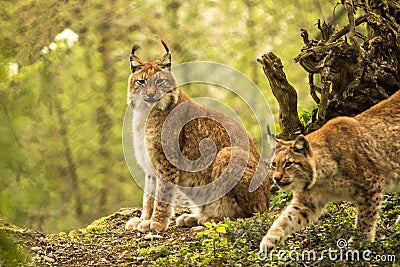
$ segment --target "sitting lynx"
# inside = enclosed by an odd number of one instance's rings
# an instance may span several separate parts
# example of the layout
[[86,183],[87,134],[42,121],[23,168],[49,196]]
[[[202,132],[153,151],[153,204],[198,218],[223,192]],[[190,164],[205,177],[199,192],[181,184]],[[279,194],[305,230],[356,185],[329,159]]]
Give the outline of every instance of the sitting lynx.
[[400,91],[392,96],[355,117],[340,117],[333,119],[318,130],[306,136],[299,135],[294,141],[285,141],[276,139],[277,148],[271,164],[273,171],[273,180],[280,188],[293,191],[293,198],[289,205],[272,225],[260,245],[261,251],[265,251],[276,246],[291,234],[298,231],[316,220],[324,209],[328,202],[344,200],[355,202],[358,207],[357,212],[356,227],[361,234],[370,241],[374,240],[376,223],[379,215],[380,205],[384,191],[393,191],[400,188]]
[[[183,214],[176,219],[177,225],[190,227],[209,221],[217,221],[227,217],[249,217],[254,213],[267,211],[269,201],[269,182],[267,178],[258,189],[250,193],[249,186],[253,176],[256,171],[266,178],[267,170],[263,164],[259,164],[260,156],[255,145],[247,134],[239,124],[228,116],[193,101],[179,88],[171,69],[171,54],[163,41],[167,53],[157,61],[151,62],[143,62],[134,53],[138,46],[134,46],[130,58],[131,72],[128,83],[128,103],[133,107],[133,129],[135,153],[139,164],[145,172],[145,192],[143,200],[143,208],[141,217],[131,218],[126,225],[126,229],[137,229],[143,232],[153,230],[159,231],[164,230],[168,227],[172,213],[172,208],[171,204],[175,198],[175,185],[191,188],[204,186],[214,182],[225,173],[228,178],[228,184],[217,184],[212,192],[206,190],[202,192],[203,196],[193,195],[185,196],[194,201],[192,210],[193,214]],[[168,155],[164,152],[175,134],[179,136],[178,150],[176,154]],[[213,150],[215,158],[209,164],[200,168],[196,165],[197,159],[211,155]],[[226,195],[213,201],[205,201],[231,185],[235,187]],[[181,160],[188,160],[193,168],[183,169],[175,164],[179,162],[179,153],[183,153]],[[211,140],[213,144],[207,153],[203,153],[205,148],[204,144]],[[235,175],[235,170],[242,170],[236,181],[237,185],[231,183]],[[226,127],[234,131],[234,136],[229,136]],[[168,136],[162,136],[166,132]]]

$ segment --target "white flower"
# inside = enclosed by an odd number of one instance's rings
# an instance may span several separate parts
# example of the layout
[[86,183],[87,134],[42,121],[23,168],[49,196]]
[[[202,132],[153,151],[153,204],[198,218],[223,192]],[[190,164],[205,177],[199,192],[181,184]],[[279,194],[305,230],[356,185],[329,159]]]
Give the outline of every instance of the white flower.
[[55,50],[59,48],[69,48],[73,46],[75,42],[77,42],[79,38],[78,34],[67,28],[68,29],[65,29],[60,33],[56,35],[53,42],[50,43],[49,46],[44,47],[40,50],[42,55],[48,54],[51,50]]
[[57,48],[57,44],[55,42],[51,42],[53,43],[50,43],[49,48],[51,50],[55,50]]
[[79,37],[75,32],[70,29],[66,28],[68,29],[65,29],[55,37],[55,42],[59,42],[63,41],[66,45],[67,47],[71,47],[75,44],[74,43],[78,41]]
[[46,45],[46,47],[44,47],[41,49],[41,53],[42,55],[47,54],[49,53],[49,49]]
[[19,67],[18,63],[13,62],[9,63],[9,72],[8,70],[9,76],[13,76],[18,74],[19,68]]

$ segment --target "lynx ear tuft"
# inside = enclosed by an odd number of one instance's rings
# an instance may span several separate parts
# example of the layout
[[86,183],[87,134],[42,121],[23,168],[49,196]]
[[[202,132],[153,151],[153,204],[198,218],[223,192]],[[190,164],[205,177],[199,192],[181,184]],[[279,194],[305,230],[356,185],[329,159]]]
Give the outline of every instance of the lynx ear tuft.
[[172,54],[168,53],[166,58],[162,58],[162,60],[160,60],[159,66],[163,69],[165,69],[169,71],[171,70],[171,55]]
[[267,128],[268,138],[272,144],[273,142],[277,148],[284,145],[287,145],[287,142],[283,140],[276,137],[276,135],[272,134],[270,130],[269,125]]
[[162,57],[159,59],[158,64],[162,69],[165,69],[169,71],[171,70],[171,54],[167,45],[164,40],[161,40],[162,44],[164,47],[166,51],[166,54]]
[[142,64],[134,59],[134,58],[131,57],[130,60],[130,65],[132,73],[134,73],[140,69],[143,65],[144,64]]
[[132,51],[130,57],[130,65],[132,73],[133,73],[139,70],[144,64],[142,60],[138,57],[135,54],[134,56],[135,51],[139,48],[139,45],[135,44],[132,48]]
[[134,44],[132,48],[131,54],[134,55],[135,51],[140,48],[140,46],[136,44]]
[[292,146],[291,147],[297,152],[304,153],[305,155],[308,153],[310,153],[310,146],[308,140],[303,135],[299,135],[293,142]]
[[163,40],[161,40],[162,44],[164,47],[167,53],[169,53],[169,49],[165,41]]

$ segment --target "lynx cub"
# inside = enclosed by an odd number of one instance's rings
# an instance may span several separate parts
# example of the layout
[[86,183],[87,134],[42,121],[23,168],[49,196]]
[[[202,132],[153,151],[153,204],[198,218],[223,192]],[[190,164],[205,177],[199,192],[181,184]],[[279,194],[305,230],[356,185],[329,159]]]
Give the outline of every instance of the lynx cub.
[[[191,188],[207,185],[215,181],[224,173],[228,175],[229,180],[238,168],[243,170],[235,187],[226,195],[210,203],[193,203],[192,214],[183,214],[176,219],[177,225],[190,227],[212,220],[217,221],[227,217],[248,217],[257,212],[263,212],[267,210],[269,201],[269,183],[267,178],[255,192],[249,192],[249,185],[260,159],[260,155],[251,139],[239,124],[228,116],[199,104],[190,99],[178,86],[171,69],[171,55],[166,44],[162,42],[167,53],[158,60],[153,62],[144,62],[134,54],[138,46],[134,46],[130,58],[131,72],[128,83],[128,103],[133,107],[133,134],[136,157],[140,166],[144,169],[146,177],[142,214],[140,218],[131,218],[126,225],[126,229],[137,229],[143,232],[153,230],[159,231],[164,230],[168,227],[172,213],[172,203],[175,197],[175,185]],[[167,157],[165,150],[170,138],[163,139],[162,132],[163,127],[169,127],[171,138],[175,134],[179,135],[178,153],[182,153],[185,160],[191,161],[194,165],[199,158],[207,157],[209,153],[201,153],[202,146],[205,139],[214,143],[210,151],[214,148],[216,157],[209,165],[199,171],[183,170],[173,162]],[[216,190],[212,192],[204,191],[202,198],[207,198],[221,190],[225,190],[227,185],[222,184],[213,188]],[[226,129],[218,122],[222,122],[235,132],[234,136],[229,136]],[[259,165],[260,172],[264,177],[268,174],[265,165]],[[191,199],[196,199],[196,195],[186,195]],[[248,143],[248,151],[244,152],[245,148],[244,143]],[[173,160],[180,155],[171,155]],[[232,165],[228,169],[229,161]]]
[[358,207],[357,211],[356,228],[370,241],[374,240],[376,223],[379,215],[380,205],[384,191],[393,191],[400,188],[400,91],[354,118],[346,117],[340,117],[333,119],[318,130],[306,136],[299,135],[294,141],[285,141],[276,139],[277,148],[272,162],[273,180],[279,187],[293,192],[293,198],[289,205],[272,225],[260,245],[261,251],[265,251],[276,246],[288,236],[315,221],[323,210],[328,202],[344,200],[355,202]]

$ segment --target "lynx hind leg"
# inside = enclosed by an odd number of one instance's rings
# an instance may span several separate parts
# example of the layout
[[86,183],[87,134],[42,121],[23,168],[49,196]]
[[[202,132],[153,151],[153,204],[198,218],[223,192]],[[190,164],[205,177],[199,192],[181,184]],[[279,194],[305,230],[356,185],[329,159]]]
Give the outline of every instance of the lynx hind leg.
[[187,213],[183,214],[176,219],[177,226],[182,227],[192,227],[200,225],[204,225],[204,223],[209,222],[218,222],[223,220],[227,217],[237,217],[238,211],[236,210],[241,208],[233,201],[232,205],[222,204],[226,201],[226,197],[224,197],[210,204],[204,206],[193,208],[193,213],[189,214]]
[[[236,200],[241,209],[241,213],[244,212],[244,214],[238,214],[232,217],[248,217],[258,212],[264,212],[268,210],[269,202],[269,180],[267,177],[267,171],[266,167],[263,163],[259,163],[252,154],[245,151],[239,148],[233,147],[228,147],[223,149],[218,153],[214,163],[212,174],[214,180],[218,179],[222,175],[226,174],[226,177],[236,177],[241,174],[241,177],[235,186],[232,191],[232,195]],[[265,179],[257,190],[250,192],[250,184],[256,172],[257,179]]]
[[194,208],[192,208],[193,213],[189,214],[185,213],[178,217],[176,221],[177,226],[184,227],[192,227],[200,225],[204,225],[205,222],[218,222],[224,220],[224,218],[229,217],[233,218],[238,217],[244,217],[245,214],[236,201],[233,197],[231,193],[209,204]]
[[226,217],[233,218],[242,217],[246,217],[246,214],[242,208],[238,204],[232,193],[228,193],[228,194],[214,202],[207,205],[202,206],[199,212],[199,222],[198,220],[199,225],[203,225],[206,222],[216,222],[223,221]]
[[179,227],[193,227],[199,225],[199,215],[197,214],[193,214],[185,213],[181,215],[176,219],[176,225]]
[[204,207],[195,207],[197,208],[192,208],[193,213],[190,214],[188,213],[183,214],[176,219],[176,223],[178,227],[192,227],[196,226],[201,225],[208,221],[214,221],[216,222],[220,220],[220,218],[216,218],[215,216],[208,216],[203,213],[203,211]]
[[[201,205],[201,203],[196,204],[190,200],[191,210],[192,213],[185,213],[181,215],[176,219],[176,223],[178,227],[192,227],[202,225],[206,222],[212,222],[210,221],[216,222],[221,220],[225,217],[230,217],[225,213],[230,211],[233,205],[225,205],[223,208],[219,203],[226,198],[224,196],[216,201],[206,205]],[[211,193],[203,192],[205,195],[209,195]],[[199,198],[202,200],[204,199],[201,197]]]
[[[203,224],[210,221],[217,222],[222,220],[226,217],[234,218],[241,217],[249,217],[258,212],[263,212],[267,210],[269,203],[269,188],[267,179],[258,189],[251,193],[249,191],[249,186],[257,167],[258,163],[252,155],[236,147],[226,147],[219,152],[216,157],[213,164],[213,168],[211,176],[213,181],[217,180],[221,182],[214,188],[212,192],[204,192],[206,195],[218,191],[226,194],[223,197],[209,204],[198,207],[193,214],[184,214],[177,218],[177,226],[183,226],[190,227]],[[265,166],[261,165],[263,175],[267,173]],[[199,199],[203,199],[201,196]]]
[[135,230],[137,229],[139,224],[142,222],[151,218],[153,211],[154,203],[154,199],[153,197],[155,193],[156,183],[156,177],[152,176],[146,176],[145,181],[145,192],[143,196],[143,204],[141,216],[132,218],[126,223],[125,228],[125,229],[130,230]]
[[379,215],[382,197],[383,197],[381,193],[377,193],[365,199],[361,202],[357,203],[357,211],[356,228],[359,233],[365,238],[370,241],[374,241],[375,237],[375,230],[377,222]]

